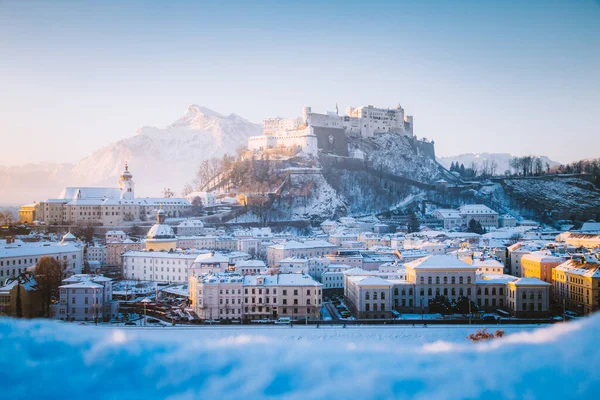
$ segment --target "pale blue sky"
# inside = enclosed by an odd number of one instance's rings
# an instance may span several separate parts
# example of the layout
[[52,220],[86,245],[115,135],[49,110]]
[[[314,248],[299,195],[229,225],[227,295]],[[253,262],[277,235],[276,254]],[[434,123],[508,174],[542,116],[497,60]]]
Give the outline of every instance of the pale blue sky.
[[519,155],[531,153],[544,154],[563,162],[586,157],[598,157],[600,145],[600,4],[599,0],[481,1],[326,1],[170,1],[94,1],[0,1],[0,133],[3,147],[19,151],[2,151],[0,166],[42,161],[76,161],[101,146],[131,135],[142,125],[164,126],[179,118],[190,104],[200,104],[225,114],[233,112],[256,122],[271,116],[299,116],[303,105],[311,105],[315,111],[332,110],[337,102],[342,110],[348,105],[370,104],[393,108],[398,102],[415,118],[416,135],[435,139],[439,156],[469,152],[508,152]]

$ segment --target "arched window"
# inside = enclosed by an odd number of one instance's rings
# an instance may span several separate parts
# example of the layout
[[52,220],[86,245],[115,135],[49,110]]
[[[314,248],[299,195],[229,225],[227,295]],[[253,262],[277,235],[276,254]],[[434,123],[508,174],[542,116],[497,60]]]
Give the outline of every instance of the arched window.
[[481,295],[481,288],[477,288],[477,295]]
[[397,296],[398,296],[399,291],[398,288],[395,288],[394,291],[394,295]]
[[447,284],[448,282],[448,278],[445,276],[443,279],[444,284]]
[[534,291],[530,292],[530,299],[533,300],[534,300],[534,293],[533,292]]
[[454,288],[451,289],[452,296],[456,296],[456,289]]
[[423,296],[424,296],[424,290],[422,287],[420,290],[420,295]]
[[456,280],[454,276],[451,278],[451,284],[455,284],[456,282]]
[[484,290],[484,294],[487,295],[489,295],[489,289],[486,287]]
[[373,295],[373,300],[377,300],[377,292],[374,292]]
[[492,288],[491,294],[494,295],[496,295],[496,288]]
[[459,295],[462,296],[464,295],[464,291],[463,288],[460,288],[459,291]]
[[424,277],[421,277],[420,279],[420,283],[423,284],[424,284],[425,280],[424,282]]
[[463,277],[461,277],[463,276],[459,277],[459,284],[463,284]]
[[385,298],[385,293],[383,292],[381,292],[381,300],[384,300]]
[[401,295],[404,296],[406,295],[406,293],[405,289],[402,289]]
[[504,294],[504,291],[502,287],[500,288],[499,289],[499,294],[502,295]]
[[429,288],[428,291],[428,296],[432,296],[432,288]]
[[525,292],[523,292],[522,295],[522,299],[525,300],[526,300],[527,297]]
[[448,289],[446,288],[444,288],[444,296],[448,296]]
[[440,296],[440,289],[438,288],[436,288],[436,296]]
[[470,296],[471,294],[471,288],[467,288],[467,296]]
[[366,292],[365,297],[366,300],[370,300],[370,293],[368,292]]
[[428,277],[428,284],[432,284],[432,277],[430,277],[432,276]]
[[440,280],[439,276],[436,276],[436,284],[440,284]]
[[541,300],[542,298],[542,293],[540,292],[538,292],[538,300]]
[[467,283],[470,284],[472,283],[470,275],[468,278],[467,276]]

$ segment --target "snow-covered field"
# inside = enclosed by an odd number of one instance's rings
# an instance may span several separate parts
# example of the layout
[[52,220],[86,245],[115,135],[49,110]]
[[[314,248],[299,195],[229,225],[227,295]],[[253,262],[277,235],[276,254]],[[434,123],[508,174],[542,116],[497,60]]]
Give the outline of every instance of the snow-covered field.
[[[141,327],[127,326],[120,330],[133,340],[144,339],[156,339],[166,335],[170,338],[184,341],[192,338],[207,341],[236,339],[241,336],[275,342],[291,342],[296,343],[300,341],[310,343],[328,342],[335,345],[353,343],[377,343],[381,345],[397,346],[433,343],[439,341],[459,343],[466,342],[466,336],[481,328],[487,328],[491,333],[500,328],[507,334],[529,332],[540,327],[533,325],[512,325],[508,326],[488,325],[430,325],[416,324],[414,328],[410,325],[373,325],[357,326],[349,325],[345,328],[341,325],[322,325],[318,328],[314,325],[276,326],[272,325],[262,326],[211,326]],[[107,326],[101,326],[96,329],[114,330]]]
[[597,345],[600,329],[600,315],[575,322],[539,328],[515,326],[503,327],[508,335],[488,343],[474,344],[464,339],[475,327],[398,327],[394,326],[362,327],[274,327],[120,328],[85,326],[45,321],[0,320],[0,374],[3,398],[172,398],[176,399],[209,398],[263,398],[272,397],[289,399],[336,398],[419,398],[436,399],[459,398],[594,398],[600,389],[600,375],[595,367],[600,364],[600,349]]

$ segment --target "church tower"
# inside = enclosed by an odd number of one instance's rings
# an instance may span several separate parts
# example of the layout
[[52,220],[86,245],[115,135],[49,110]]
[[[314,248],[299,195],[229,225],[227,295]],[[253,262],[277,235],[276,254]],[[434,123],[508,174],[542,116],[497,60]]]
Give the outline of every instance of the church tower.
[[126,162],[125,166],[125,170],[120,176],[119,187],[121,191],[121,199],[134,199],[134,183],[132,179],[132,174],[128,169],[128,165]]

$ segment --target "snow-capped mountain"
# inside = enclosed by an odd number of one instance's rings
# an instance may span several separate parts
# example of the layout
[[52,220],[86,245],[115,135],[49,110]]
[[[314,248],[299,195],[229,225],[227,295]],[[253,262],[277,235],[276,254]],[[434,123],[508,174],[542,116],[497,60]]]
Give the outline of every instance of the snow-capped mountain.
[[[509,162],[512,158],[517,157],[507,153],[466,153],[454,156],[437,157],[437,159],[444,167],[449,168],[453,162],[461,164],[468,168],[473,162],[479,169],[484,161],[495,161],[497,164],[497,173],[501,174],[510,168]],[[542,160],[544,166],[548,163],[550,167],[561,165],[561,163],[552,160],[545,156],[539,156]]]
[[261,126],[234,114],[226,116],[204,107],[191,105],[183,116],[165,128],[145,126],[139,129],[134,136],[109,144],[73,165],[65,164],[40,164],[0,169],[0,186],[6,189],[0,196],[0,203],[18,203],[43,200],[56,196],[67,185],[116,185],[124,164],[128,162],[136,183],[136,196],[159,196],[163,188],[167,187],[176,192],[180,191],[185,183],[190,182],[201,162],[212,157],[221,157],[225,154],[234,154],[237,148],[246,144],[248,137],[261,134]]

